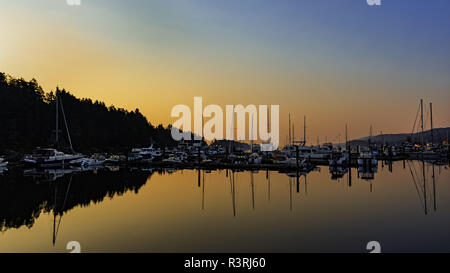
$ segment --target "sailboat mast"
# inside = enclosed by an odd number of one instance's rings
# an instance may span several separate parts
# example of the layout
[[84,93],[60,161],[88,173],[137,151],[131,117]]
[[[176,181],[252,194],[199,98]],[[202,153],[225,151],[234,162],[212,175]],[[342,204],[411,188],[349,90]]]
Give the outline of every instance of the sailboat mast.
[[421,144],[422,148],[424,144],[423,134],[424,132],[423,123],[423,99],[420,100],[421,116]]
[[430,113],[431,129],[431,142],[432,146],[434,142],[433,129],[433,119],[432,108],[432,104],[430,101]]
[[251,143],[251,152],[253,152],[253,145],[254,147],[253,138],[254,138],[253,133],[253,128],[254,130],[253,125],[253,114],[251,117],[251,125],[252,123],[251,128],[251,137],[250,135]]
[[305,147],[306,145],[306,116],[304,116],[304,141],[303,142]]
[[293,145],[295,142],[295,129],[294,131],[295,127],[294,129],[295,121],[292,126],[292,132],[293,134],[292,139]]
[[55,93],[55,99],[56,115],[56,130],[55,135],[56,133],[56,139],[55,139],[57,148],[59,145],[59,120],[58,113],[59,115],[58,106],[58,90],[56,90]]
[[346,145],[346,149],[348,149],[348,136],[347,123],[345,126],[345,133]]
[[291,145],[291,125],[290,116],[290,112],[288,117],[289,127],[289,140],[288,138],[289,142],[289,145]]

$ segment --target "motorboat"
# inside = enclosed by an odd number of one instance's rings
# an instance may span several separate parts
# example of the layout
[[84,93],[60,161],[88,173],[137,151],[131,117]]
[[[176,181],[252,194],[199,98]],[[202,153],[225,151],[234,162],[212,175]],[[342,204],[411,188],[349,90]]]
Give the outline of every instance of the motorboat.
[[104,164],[105,162],[105,157],[100,155],[95,155],[89,158],[84,157],[73,161],[70,164],[70,165],[75,166],[85,167],[96,166],[100,166]]

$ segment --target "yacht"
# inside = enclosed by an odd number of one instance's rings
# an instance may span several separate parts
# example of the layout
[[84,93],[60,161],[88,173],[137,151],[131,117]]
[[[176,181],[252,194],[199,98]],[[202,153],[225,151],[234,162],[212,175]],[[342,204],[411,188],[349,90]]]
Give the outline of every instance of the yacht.
[[70,164],[73,161],[83,158],[82,154],[66,154],[53,148],[37,148],[32,155],[28,155],[24,157],[24,162],[28,164],[43,168],[54,167],[63,167]]
[[87,167],[96,166],[100,166],[104,164],[105,162],[105,157],[100,155],[95,155],[89,158],[84,157],[73,161],[69,164],[73,166]]
[[[328,146],[304,146],[300,145],[299,147],[298,145],[299,156],[300,158],[311,159],[329,159],[332,151]],[[283,148],[282,153],[289,157],[296,157],[296,149],[297,149],[295,145],[288,145]]]
[[63,106],[62,100],[57,90],[55,95],[56,113],[56,127],[55,134],[56,138],[55,141],[56,147],[60,147],[59,136],[59,111],[61,111],[64,119],[64,123],[66,128],[67,136],[70,147],[72,154],[67,154],[63,152],[57,150],[53,148],[38,148],[34,150],[33,154],[25,156],[24,161],[26,163],[40,168],[59,167],[64,167],[72,162],[72,161],[77,160],[83,157],[83,155],[74,152],[67,122]]

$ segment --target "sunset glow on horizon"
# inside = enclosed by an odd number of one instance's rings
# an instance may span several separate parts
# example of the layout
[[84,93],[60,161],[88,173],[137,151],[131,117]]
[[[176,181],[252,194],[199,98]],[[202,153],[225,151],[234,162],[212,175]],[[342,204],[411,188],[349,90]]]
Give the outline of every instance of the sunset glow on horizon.
[[139,109],[153,125],[173,123],[176,119],[170,116],[171,108],[179,103],[193,106],[193,96],[203,96],[204,104],[233,105],[280,105],[280,137],[282,145],[288,130],[288,112],[294,121],[296,138],[303,137],[303,115],[307,117],[307,140],[315,144],[317,139],[337,142],[340,133],[343,141],[347,122],[351,139],[367,136],[372,124],[375,134],[404,133],[411,132],[420,98],[424,99],[426,115],[429,102],[433,103],[434,127],[450,127],[450,2],[445,0],[428,1],[418,0],[383,1],[380,7],[368,6],[364,0],[348,1],[306,1],[169,0],[139,1],[109,0],[82,0],[81,6],[68,6],[65,0],[34,1],[30,0],[0,1],[0,23],[3,27],[0,31],[0,71],[15,77],[35,78],[47,93],[59,86],[81,98],[89,98],[130,110]]

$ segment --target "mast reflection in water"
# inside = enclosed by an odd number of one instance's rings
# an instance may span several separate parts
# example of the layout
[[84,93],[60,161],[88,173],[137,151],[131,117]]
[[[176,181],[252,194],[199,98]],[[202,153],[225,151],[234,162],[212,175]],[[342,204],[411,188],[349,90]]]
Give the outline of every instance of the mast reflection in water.
[[115,168],[86,170],[79,169],[61,170],[10,170],[0,175],[0,252],[68,252],[65,248],[68,241],[79,241],[84,252],[365,252],[366,243],[375,239],[381,243],[385,252],[450,252],[448,233],[450,229],[450,175],[448,163],[440,164],[418,161],[379,162],[378,167],[367,169],[319,167],[308,173],[295,172],[281,173],[273,171],[142,169]]

